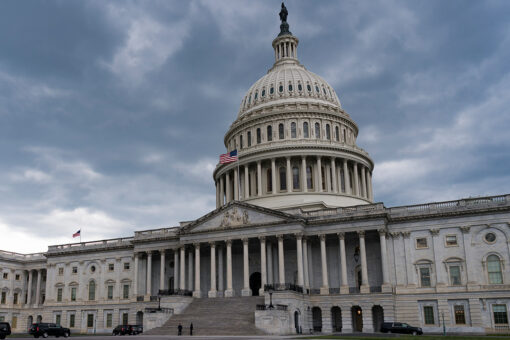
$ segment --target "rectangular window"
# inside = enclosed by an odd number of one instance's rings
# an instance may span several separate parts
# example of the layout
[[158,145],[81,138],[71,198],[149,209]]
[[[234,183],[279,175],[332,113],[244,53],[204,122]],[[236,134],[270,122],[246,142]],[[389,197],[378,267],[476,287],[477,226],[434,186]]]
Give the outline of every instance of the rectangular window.
[[111,271],[109,272],[114,271],[114,264],[113,263],[109,263],[108,266],[108,270]]
[[124,265],[124,270],[129,270],[130,268],[130,263],[129,262],[125,262]]
[[127,325],[128,323],[128,313],[123,313],[122,316],[122,323],[123,325]]
[[75,326],[75,314],[71,314],[69,317],[69,326],[70,328],[74,328]]
[[240,149],[243,149],[243,135],[240,135]]
[[18,304],[18,293],[14,293],[13,300],[13,304],[16,304],[14,305]]
[[435,324],[434,309],[434,307],[432,306],[425,306],[423,307],[424,319],[424,323],[427,325],[431,325]]
[[0,302],[1,304],[5,304],[6,302],[6,292],[2,292],[1,294],[1,298]]
[[58,325],[62,324],[61,323],[61,315],[59,314],[57,314],[55,319],[55,323]]
[[454,306],[455,322],[457,324],[464,324],[466,323],[465,319],[465,315],[464,306],[462,305],[456,305]]
[[18,281],[20,280],[20,274],[16,274],[15,276],[15,280]]
[[8,279],[8,273],[3,273],[3,279]]
[[78,272],[78,267],[74,266],[76,267],[72,267],[72,274],[77,274]]
[[5,322],[5,317],[4,316],[0,316],[0,322]]
[[129,297],[129,285],[125,284],[124,286],[123,284],[123,297],[124,299],[128,299]]
[[461,285],[461,277],[460,266],[451,266],[449,267],[450,275],[450,279],[451,285]]
[[76,287],[72,287],[71,290],[71,301],[76,301],[76,293],[77,289]]
[[505,305],[493,305],[493,309],[494,323],[496,325],[507,325],[508,323],[507,306]]
[[109,312],[106,316],[106,327],[108,328],[112,327],[113,322],[112,321],[112,314],[110,313]]
[[57,291],[57,302],[62,302],[62,288],[58,288]]
[[428,248],[427,238],[425,237],[421,238],[416,238],[416,247],[417,249],[421,249]]
[[58,268],[58,275],[63,275],[64,271],[64,268]]
[[17,327],[17,316],[12,316],[12,322],[11,327],[12,329],[16,329]]
[[89,328],[93,328],[94,326],[94,315],[92,314],[87,314],[87,327]]
[[113,286],[109,285],[111,286],[108,286],[107,291],[107,298],[108,300],[112,300],[113,298]]
[[420,275],[421,288],[422,287],[430,287],[431,285],[430,272],[430,268],[428,267],[422,267],[419,269]]
[[457,240],[457,236],[455,235],[447,235],[446,234],[445,239],[446,246],[456,246],[458,245]]

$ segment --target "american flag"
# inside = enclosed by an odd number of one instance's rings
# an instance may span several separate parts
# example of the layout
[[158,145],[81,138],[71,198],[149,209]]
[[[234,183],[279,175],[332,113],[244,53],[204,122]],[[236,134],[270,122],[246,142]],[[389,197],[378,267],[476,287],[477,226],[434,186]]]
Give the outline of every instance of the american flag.
[[233,162],[238,161],[237,149],[235,150],[234,150],[229,153],[220,155],[220,164],[230,163]]
[[81,236],[81,230],[79,230],[71,236],[73,237],[73,238]]

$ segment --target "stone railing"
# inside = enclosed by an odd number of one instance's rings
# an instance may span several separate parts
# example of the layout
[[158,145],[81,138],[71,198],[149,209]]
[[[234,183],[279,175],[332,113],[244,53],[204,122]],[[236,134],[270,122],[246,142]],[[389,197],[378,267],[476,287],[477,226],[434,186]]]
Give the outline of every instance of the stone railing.
[[174,313],[174,309],[172,308],[164,308],[146,307],[145,309],[145,313],[156,313],[160,312],[163,313],[172,314]]
[[159,290],[159,295],[164,296],[172,295],[187,296],[192,296],[193,291],[182,289],[166,289],[164,290]]
[[127,247],[132,246],[133,236],[128,238],[120,238],[103,240],[86,242],[65,244],[59,245],[53,245],[48,247],[48,253],[59,252],[75,251],[95,249],[105,249],[113,247]]
[[320,218],[329,217],[348,216],[352,215],[361,214],[365,215],[368,213],[380,213],[385,211],[384,203],[377,203],[373,204],[360,205],[347,207],[332,208],[312,211],[302,212],[301,215],[307,218]]
[[39,261],[44,260],[46,259],[43,253],[22,254],[20,253],[12,252],[0,250],[0,258],[2,258],[12,260],[16,260],[24,262],[33,261]]
[[288,305],[279,304],[271,305],[257,304],[256,306],[256,310],[276,310],[287,311],[288,309]]
[[139,231],[135,231],[135,235],[134,238],[137,239],[149,239],[154,238],[169,237],[176,236],[178,232],[179,228],[180,227],[166,227],[164,228],[155,229],[149,230]]
[[282,284],[268,284],[264,285],[264,291],[271,291],[269,290],[276,291],[292,291],[300,293],[303,293],[304,291],[303,287],[301,286],[289,283],[286,283]]

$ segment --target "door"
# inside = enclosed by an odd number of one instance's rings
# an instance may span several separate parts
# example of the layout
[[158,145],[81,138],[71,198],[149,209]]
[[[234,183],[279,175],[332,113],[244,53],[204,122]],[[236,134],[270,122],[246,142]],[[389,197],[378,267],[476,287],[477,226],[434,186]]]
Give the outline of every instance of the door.
[[259,296],[259,290],[261,287],[261,273],[259,272],[253,272],[255,273],[251,274],[249,280],[250,288],[252,291],[252,295],[255,296]]

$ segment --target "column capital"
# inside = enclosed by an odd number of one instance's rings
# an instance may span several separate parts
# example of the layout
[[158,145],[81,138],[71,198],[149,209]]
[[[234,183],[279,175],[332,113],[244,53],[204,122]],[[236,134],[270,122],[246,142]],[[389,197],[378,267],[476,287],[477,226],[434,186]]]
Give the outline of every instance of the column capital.
[[319,234],[318,236],[321,241],[325,241],[326,235],[327,234]]
[[361,230],[357,231],[357,232],[360,238],[364,238],[365,236],[365,230]]
[[389,234],[392,238],[397,239],[401,236],[401,233],[399,232],[389,232]]
[[472,227],[468,226],[461,226],[460,229],[463,234],[466,234],[470,232],[470,228]]
[[242,244],[247,244],[249,242],[249,238],[243,238],[240,240],[244,243]]
[[345,238],[345,232],[340,232],[338,233],[337,234],[337,235],[340,240],[344,240]]
[[302,160],[306,160],[306,157],[308,156],[303,156],[302,154],[301,158]]
[[257,165],[261,164],[261,160],[258,160],[256,161]]
[[297,240],[302,240],[304,236],[303,233],[296,233],[295,236]]
[[280,234],[276,235],[276,237],[279,241],[282,240],[283,242],[284,235]]
[[232,244],[232,240],[231,239],[227,239],[226,241],[225,239],[225,242],[227,246],[231,246]]
[[208,242],[211,248],[215,248],[216,246],[216,242],[215,241],[211,241],[209,242]]
[[382,228],[378,229],[378,232],[380,236],[386,236],[387,234],[387,230],[385,228]]
[[195,248],[196,249],[200,249],[200,242],[197,242],[193,243],[193,244]]
[[433,229],[431,229],[429,230],[432,236],[437,236],[439,233],[439,229],[435,228]]
[[264,236],[260,236],[258,237],[261,243],[264,242],[265,244],[266,240],[266,237]]
[[403,231],[405,232],[401,232],[401,234],[403,237],[404,238],[408,239],[410,236],[410,232],[408,231]]

